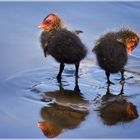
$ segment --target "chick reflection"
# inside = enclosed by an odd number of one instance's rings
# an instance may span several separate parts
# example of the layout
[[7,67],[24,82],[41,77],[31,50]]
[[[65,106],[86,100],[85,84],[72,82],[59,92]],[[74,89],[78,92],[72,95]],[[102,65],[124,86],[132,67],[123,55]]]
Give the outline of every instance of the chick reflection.
[[[63,132],[67,129],[73,129],[79,126],[81,122],[85,120],[85,118],[88,114],[88,110],[87,110],[86,106],[88,102],[82,98],[78,84],[78,82],[76,82],[74,90],[66,90],[62,87],[62,83],[60,83],[60,90],[55,91],[51,92],[46,92],[43,97],[44,99],[48,97],[55,98],[56,102],[54,103],[49,104],[49,106],[45,107],[42,108],[40,112],[43,121],[39,122],[38,126],[42,131],[46,137],[53,138],[57,136]],[[83,106],[79,108],[80,105],[82,105]]]
[[111,93],[109,87],[110,87],[108,84],[106,95],[105,95],[102,97],[103,103],[99,110],[101,119],[103,120],[104,124],[109,125],[114,125],[118,123],[122,123],[129,122],[137,118],[138,117],[138,113],[136,109],[136,106],[131,103],[131,102],[127,100],[125,96],[123,95],[124,93],[123,94],[124,88],[124,84],[123,82],[122,87],[120,93],[118,95],[114,95]]

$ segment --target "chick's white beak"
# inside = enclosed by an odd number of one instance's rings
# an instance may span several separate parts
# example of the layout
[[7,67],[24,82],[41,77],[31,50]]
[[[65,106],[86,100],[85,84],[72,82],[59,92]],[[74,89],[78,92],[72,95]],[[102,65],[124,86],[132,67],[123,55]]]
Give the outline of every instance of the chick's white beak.
[[42,22],[38,27],[39,29],[43,29],[45,26],[46,25]]
[[132,55],[132,52],[129,48],[128,53],[130,55]]

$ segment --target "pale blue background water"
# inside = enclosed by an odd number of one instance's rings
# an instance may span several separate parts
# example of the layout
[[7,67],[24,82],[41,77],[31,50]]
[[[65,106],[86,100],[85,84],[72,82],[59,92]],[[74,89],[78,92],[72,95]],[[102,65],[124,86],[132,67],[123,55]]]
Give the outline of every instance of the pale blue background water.
[[[99,69],[95,64],[95,58],[91,51],[94,45],[95,40],[102,32],[127,26],[132,28],[140,34],[140,2],[0,2],[0,76],[0,138],[43,138],[45,137],[37,126],[37,124],[41,119],[39,112],[44,105],[40,102],[34,100],[35,95],[38,100],[38,96],[30,92],[30,88],[35,84],[45,81],[46,83],[41,91],[48,90],[54,90],[58,88],[55,78],[56,74],[57,74],[59,65],[50,57],[45,59],[41,50],[39,41],[40,31],[37,27],[45,16],[53,12],[58,13],[64,21],[65,24],[69,29],[74,30],[79,29],[84,31],[84,33],[80,35],[83,41],[86,45],[89,51],[89,53],[85,61],[80,68],[81,77],[79,81],[80,90],[84,93],[84,97],[88,100],[93,99],[99,93],[104,96],[106,89],[102,89],[94,88],[99,85],[105,86],[105,77],[104,72]],[[78,128],[70,130],[58,136],[60,138],[109,138],[107,137],[116,138],[127,138],[131,137],[140,138],[139,129],[140,123],[140,119],[138,118],[132,122],[123,125],[105,126],[98,117],[96,111],[91,111],[87,118]],[[129,64],[126,66],[133,71],[139,72],[140,68],[140,47],[139,44],[129,59]],[[139,79],[126,82],[126,87],[125,91],[127,95],[138,94],[140,90],[139,77],[135,76]],[[64,79],[67,83],[66,88],[73,89],[74,81],[72,66],[68,66],[64,73]],[[138,113],[140,109],[139,101],[140,97],[136,96],[130,100],[137,106]],[[118,92],[120,87],[117,83],[115,86],[112,86],[114,93]],[[33,101],[28,99],[27,96],[33,97]],[[47,83],[52,83],[52,87],[50,84],[47,88]],[[114,77],[120,77],[117,75],[111,78],[115,79]],[[125,76],[129,76],[130,72]]]

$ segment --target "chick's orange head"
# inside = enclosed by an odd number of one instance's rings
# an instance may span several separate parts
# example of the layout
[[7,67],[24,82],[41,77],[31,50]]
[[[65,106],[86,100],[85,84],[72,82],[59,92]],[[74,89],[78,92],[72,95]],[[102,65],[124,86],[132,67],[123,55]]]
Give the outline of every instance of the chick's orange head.
[[128,52],[129,55],[130,53],[130,56],[132,52],[136,47],[138,45],[139,39],[138,35],[135,35],[131,38],[127,38],[126,41]]
[[42,29],[47,32],[51,31],[53,29],[57,29],[61,27],[61,21],[59,17],[58,16],[58,15],[51,13],[53,14],[49,14],[42,22],[38,27],[38,28]]

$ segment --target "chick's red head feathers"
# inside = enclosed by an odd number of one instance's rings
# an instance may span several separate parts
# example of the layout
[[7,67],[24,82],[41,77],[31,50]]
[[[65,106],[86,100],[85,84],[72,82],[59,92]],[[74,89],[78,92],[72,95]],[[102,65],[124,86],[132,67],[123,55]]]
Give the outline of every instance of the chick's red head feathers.
[[128,51],[128,55],[129,53],[131,56],[132,51],[136,48],[139,42],[139,37],[137,33],[132,30],[128,28],[123,28],[117,32],[118,37],[119,39],[118,40],[126,45]]
[[48,32],[54,29],[60,29],[62,26],[62,22],[58,15],[56,14],[50,13],[52,14],[50,14],[45,18],[44,19],[40,25],[38,26],[39,28],[44,30],[44,31]]
[[136,47],[138,45],[139,39],[138,35],[135,35],[131,38],[126,39],[127,44],[128,54],[130,54],[130,56],[132,52]]

